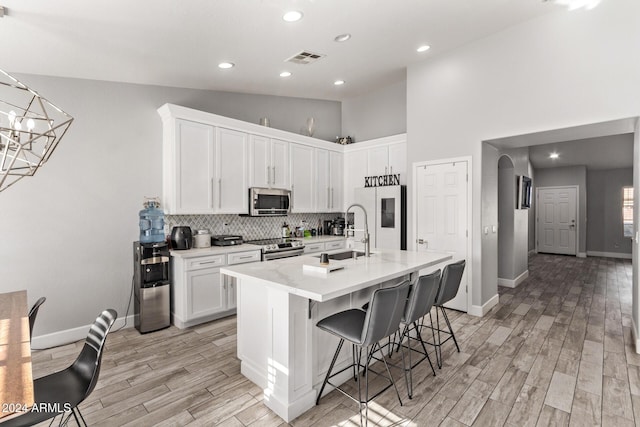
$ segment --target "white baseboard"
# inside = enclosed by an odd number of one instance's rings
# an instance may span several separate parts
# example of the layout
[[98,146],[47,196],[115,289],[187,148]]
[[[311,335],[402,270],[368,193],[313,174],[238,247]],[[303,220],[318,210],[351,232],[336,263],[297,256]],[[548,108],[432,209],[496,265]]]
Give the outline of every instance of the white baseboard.
[[583,252],[578,252],[576,256],[579,258],[587,258],[587,253]]
[[609,252],[591,251],[587,251],[587,256],[600,257],[614,258],[627,259],[632,259],[632,254],[625,253]]
[[525,270],[524,272],[514,279],[508,279],[498,278],[498,286],[501,286],[511,288],[515,288],[525,280],[528,278],[529,274],[528,270]]
[[481,306],[473,305],[468,309],[468,314],[473,316],[482,317],[491,310],[494,306],[498,304],[499,300],[499,295],[497,294],[490,298],[487,302]]
[[634,348],[636,353],[640,354],[640,341],[638,338],[638,334],[636,324],[634,319],[632,317],[632,337],[634,344],[635,342],[635,346]]
[[[32,339],[32,349],[35,350],[44,349],[64,345],[85,339],[92,324],[82,326],[39,336],[34,336]],[[125,318],[118,318],[112,327],[112,331],[120,328],[125,325]],[[126,317],[126,328],[134,327],[134,316],[133,314]]]
[[531,249],[533,250],[528,251],[528,255],[530,256],[536,254],[537,254],[537,250],[535,249]]

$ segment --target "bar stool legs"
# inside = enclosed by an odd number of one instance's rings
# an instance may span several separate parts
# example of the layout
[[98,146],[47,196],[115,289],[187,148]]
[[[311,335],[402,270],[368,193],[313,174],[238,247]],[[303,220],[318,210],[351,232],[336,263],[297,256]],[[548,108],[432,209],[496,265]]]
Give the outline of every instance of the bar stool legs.
[[[431,325],[432,333],[437,330],[437,336],[438,337],[434,336],[434,346],[436,350],[437,365],[440,369],[442,366],[442,353],[441,348],[444,343],[450,339],[453,339],[455,345],[458,352],[460,352],[460,349],[456,339],[450,322],[447,315],[444,307],[440,306],[436,306],[436,325],[434,328],[432,316],[430,312]],[[440,327],[439,312],[441,311],[444,319],[446,323],[448,330],[442,330]],[[443,341],[441,337],[441,333],[450,335]]]

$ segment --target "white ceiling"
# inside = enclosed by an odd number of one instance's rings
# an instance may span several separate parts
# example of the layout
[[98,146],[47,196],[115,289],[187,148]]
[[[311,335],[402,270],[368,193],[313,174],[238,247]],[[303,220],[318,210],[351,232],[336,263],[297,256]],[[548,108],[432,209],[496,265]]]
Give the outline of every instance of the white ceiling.
[[[561,7],[537,0],[168,0],[0,0],[7,11],[5,17],[0,19],[0,39],[2,43],[0,68],[13,72],[192,88],[336,100],[342,100],[404,79],[407,66],[540,15],[551,12],[566,13]],[[311,65],[284,64],[284,60],[302,50],[308,50],[328,56]],[[304,12],[304,18],[296,23],[285,23],[281,17],[290,8]],[[216,65],[222,61],[233,61],[237,66],[230,70],[219,70]],[[350,32],[353,38],[345,43],[335,43],[334,36]],[[433,48],[419,55],[415,48],[426,43]],[[283,70],[290,70],[294,75],[287,79],[278,77]],[[332,85],[335,79],[344,79],[346,84],[339,87]]]

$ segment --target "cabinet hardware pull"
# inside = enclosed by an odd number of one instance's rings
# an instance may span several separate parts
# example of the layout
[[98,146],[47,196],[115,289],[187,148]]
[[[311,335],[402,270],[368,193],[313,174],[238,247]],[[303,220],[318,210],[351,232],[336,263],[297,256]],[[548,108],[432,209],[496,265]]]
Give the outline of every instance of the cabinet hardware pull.
[[330,193],[330,189],[331,188],[327,187],[327,208],[329,209],[331,207],[330,204],[331,195]]
[[210,264],[214,264],[220,262],[216,260],[216,261],[199,262],[198,264],[201,265]]
[[240,259],[249,259],[254,257],[253,255],[249,255],[247,256],[242,256],[238,258]]
[[294,198],[295,200],[294,193],[294,185],[292,185],[291,188],[291,196],[290,205],[290,209],[293,210],[294,206]]
[[393,172],[393,166],[390,166],[390,173],[392,176]]
[[267,183],[270,184],[271,184],[271,180],[270,167],[268,166],[266,167],[267,173]]
[[389,174],[386,172],[388,172],[388,168],[389,167],[385,166],[385,175]]
[[331,191],[331,209],[335,208],[334,207],[334,189],[332,186]]
[[214,204],[215,197],[214,192],[214,178],[211,178],[210,183],[210,192],[211,198],[210,207],[213,209],[215,205]]
[[273,177],[272,182],[275,186],[276,182],[276,168],[274,165],[272,168],[273,173]]
[[218,183],[219,191],[219,197],[218,195],[219,201],[219,208],[221,208],[222,191],[221,178],[220,178]]

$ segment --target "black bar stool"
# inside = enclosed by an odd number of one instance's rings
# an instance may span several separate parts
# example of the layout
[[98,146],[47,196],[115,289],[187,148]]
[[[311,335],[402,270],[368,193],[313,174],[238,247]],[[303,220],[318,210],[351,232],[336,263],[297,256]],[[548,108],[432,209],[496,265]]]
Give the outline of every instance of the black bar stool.
[[[438,291],[441,271],[437,270],[431,274],[420,276],[415,284],[412,286],[403,316],[401,322],[405,325],[397,345],[397,352],[402,347],[408,348],[408,368],[405,367],[405,380],[407,385],[408,395],[411,400],[413,393],[413,386],[412,369],[426,359],[428,361],[434,376],[436,375],[424,341],[421,336],[422,325],[419,323],[423,317],[430,313],[435,301],[436,295]],[[411,355],[415,351],[423,356],[413,365]],[[417,349],[411,347],[411,340],[418,341],[422,347]],[[411,337],[411,331],[415,331],[416,337]],[[408,339],[406,345],[402,343],[405,337]],[[435,336],[432,329],[432,333],[435,342]]]
[[[457,351],[461,352],[444,307],[443,304],[455,298],[459,288],[466,263],[465,259],[448,265],[443,270],[438,291],[434,305],[436,306],[436,328],[434,328],[432,317],[430,313],[431,327],[432,331],[436,331],[437,333],[434,340],[434,344],[436,348],[436,355],[439,369],[442,367],[442,353],[441,348],[444,343],[450,339],[454,341]],[[439,316],[439,312],[441,312],[449,331],[440,329]],[[445,339],[441,340],[441,333],[450,335]]]
[[[317,327],[339,337],[340,341],[318,395],[316,402],[318,404],[326,385],[330,384],[339,391],[359,404],[360,421],[362,426],[362,405],[365,405],[365,417],[368,421],[368,402],[376,397],[393,385],[401,405],[402,403],[399,393],[379,344],[380,340],[393,334],[397,331],[404,311],[411,282],[407,281],[393,287],[375,290],[371,297],[368,311],[357,309],[351,309],[334,314],[319,321]],[[364,364],[365,387],[365,400],[362,399],[361,381],[356,378],[361,366],[362,349],[366,349],[366,361],[370,360],[374,353],[379,350],[384,364],[388,375],[389,384],[369,399],[369,370],[368,363]],[[336,385],[330,383],[330,379],[353,367],[353,375],[358,384],[358,400],[353,397]],[[332,374],[334,366],[345,340],[349,341],[352,345],[353,357],[353,363],[337,372]],[[372,370],[377,375],[383,375]],[[404,366],[404,351],[403,354],[402,352]]]

